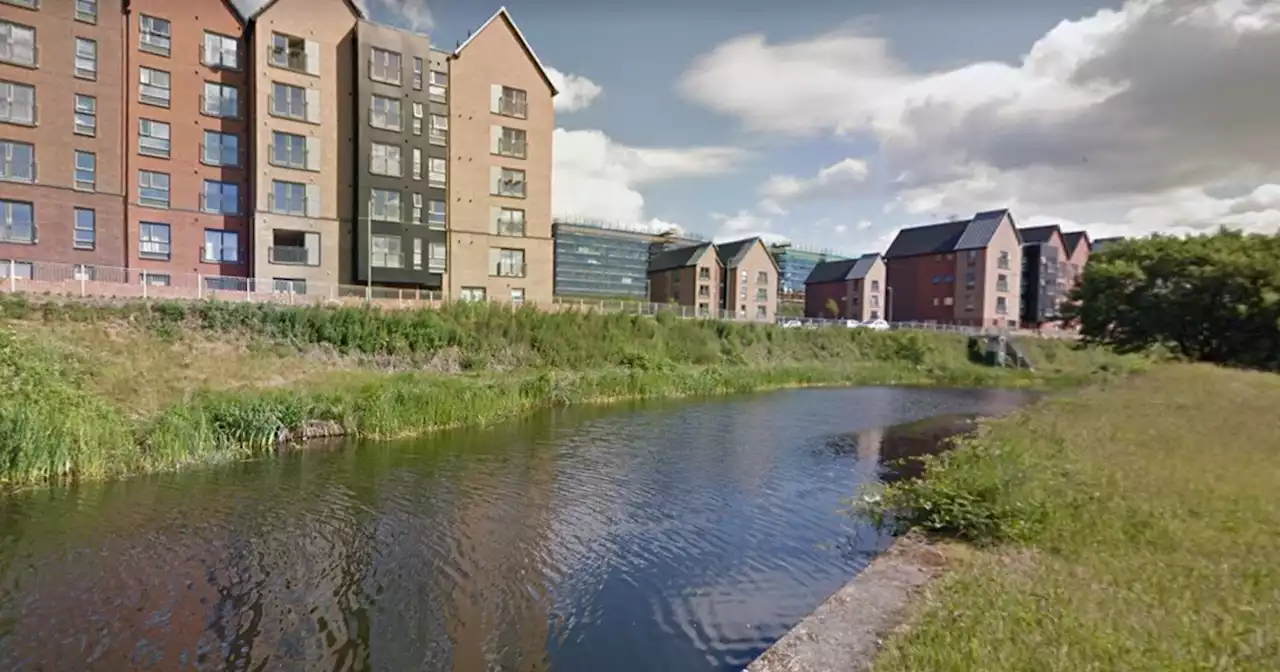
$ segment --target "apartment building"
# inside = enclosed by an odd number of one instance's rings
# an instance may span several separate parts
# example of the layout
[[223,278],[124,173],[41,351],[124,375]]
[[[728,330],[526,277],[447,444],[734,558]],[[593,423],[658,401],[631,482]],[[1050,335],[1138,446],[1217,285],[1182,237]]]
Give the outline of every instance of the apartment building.
[[1054,225],[1020,229],[1023,242],[1023,253],[1021,279],[1021,323],[1026,327],[1035,328],[1052,321],[1059,315],[1059,308],[1066,295],[1067,287],[1067,278],[1064,273],[1068,266],[1065,240],[1059,227]]
[[826,261],[817,264],[807,278],[805,284],[805,316],[813,318],[848,319],[863,321],[883,319],[886,269],[883,259],[879,253],[868,253],[854,259]]
[[127,255],[124,226],[125,154],[123,145],[124,89],[121,79],[125,47],[121,0],[72,1],[4,0],[0,5],[0,263],[0,275],[30,278],[36,270],[32,262],[53,262],[42,268],[40,280],[56,280],[93,275],[97,265],[121,267]]
[[917,321],[991,327],[1016,327],[1020,310],[1018,276],[1021,272],[1022,240],[1011,214],[1004,209],[978,213],[972,219],[901,229],[885,254],[886,268],[887,318],[891,321]]
[[1106,248],[1114,245],[1125,240],[1125,238],[1117,236],[1118,237],[1110,237],[1102,238],[1092,241],[1089,246],[1089,250],[1090,254],[1095,254]]
[[1064,238],[1067,266],[1064,270],[1064,281],[1067,293],[1078,284],[1089,259],[1092,249],[1092,245],[1087,233],[1083,231],[1063,233]]
[[785,243],[768,246],[778,268],[779,285],[778,290],[781,296],[795,297],[803,294],[806,290],[807,281],[810,275],[819,264],[830,261],[844,260],[848,258],[832,251],[823,251],[800,248],[790,243]]
[[648,276],[650,299],[653,303],[675,304],[691,308],[698,316],[711,317],[719,315],[718,308],[724,280],[724,268],[715,246],[710,242],[668,249],[654,254],[649,261]]
[[305,294],[308,283],[339,284],[343,229],[351,229],[355,207],[355,104],[356,80],[355,25],[364,15],[352,0],[270,0],[252,17],[253,129],[249,142],[253,153],[253,247],[254,275],[260,283],[269,280],[278,288]]
[[361,20],[356,27],[356,168],[355,172],[356,212],[353,234],[341,237],[350,246],[341,257],[354,271],[340,274],[357,282],[442,291],[446,269],[448,118],[447,58],[431,48],[429,37]]
[[773,321],[776,314],[778,294],[778,266],[763,241],[757,237],[717,244],[716,251],[724,270],[725,281],[721,284],[721,309],[740,319],[748,318],[765,321]]
[[453,52],[448,73],[450,122],[448,151],[449,206],[448,295],[452,298],[550,302],[553,292],[553,248],[550,211],[554,116],[552,98],[557,93],[547,73],[505,9],[501,9]]
[[245,142],[249,129],[249,92],[248,65],[243,42],[245,26],[238,12],[226,0],[131,0],[126,11],[125,74],[126,142],[124,154],[127,171],[126,266],[140,269],[139,277],[149,284],[170,285],[175,273],[203,275],[208,289],[244,289],[243,278],[249,276],[249,158]]

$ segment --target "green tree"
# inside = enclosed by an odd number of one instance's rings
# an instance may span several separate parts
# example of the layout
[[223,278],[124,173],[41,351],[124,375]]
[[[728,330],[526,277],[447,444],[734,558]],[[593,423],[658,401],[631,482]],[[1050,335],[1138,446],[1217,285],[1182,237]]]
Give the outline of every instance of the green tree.
[[1105,344],[1126,352],[1161,345],[1189,359],[1280,371],[1280,236],[1238,233],[1224,229],[1210,235],[1182,238],[1160,235],[1118,243],[1093,256],[1086,266],[1082,280],[1062,309],[1063,322],[1078,325],[1085,340]]
[[838,303],[835,299],[830,298],[825,302],[825,307],[831,318],[835,318],[839,316],[840,312]]

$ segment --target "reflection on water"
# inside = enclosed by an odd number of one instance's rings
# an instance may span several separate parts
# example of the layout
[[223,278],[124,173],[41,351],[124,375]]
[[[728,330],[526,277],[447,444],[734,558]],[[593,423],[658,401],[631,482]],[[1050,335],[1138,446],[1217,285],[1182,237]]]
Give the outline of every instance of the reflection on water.
[[799,390],[737,398],[550,413],[490,430],[449,432],[422,440],[299,453],[218,469],[0,498],[0,670],[643,670],[740,669],[858,571],[888,541],[840,510],[861,482],[879,477],[886,455],[926,450],[916,433],[879,428],[943,414],[1002,412],[1030,399],[1016,392],[865,388],[841,390]]

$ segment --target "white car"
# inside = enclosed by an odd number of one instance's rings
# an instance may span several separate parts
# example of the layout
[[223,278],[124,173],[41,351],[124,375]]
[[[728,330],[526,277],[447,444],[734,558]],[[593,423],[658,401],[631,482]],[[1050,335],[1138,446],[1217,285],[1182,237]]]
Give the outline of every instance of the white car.
[[843,321],[843,327],[852,329],[859,328],[863,325],[857,320],[852,319],[848,319]]
[[802,326],[802,323],[798,320],[787,320],[782,322],[781,325],[782,328],[798,328]]
[[877,320],[872,320],[862,323],[862,327],[878,331],[883,331],[891,329],[889,323],[882,319],[875,319]]

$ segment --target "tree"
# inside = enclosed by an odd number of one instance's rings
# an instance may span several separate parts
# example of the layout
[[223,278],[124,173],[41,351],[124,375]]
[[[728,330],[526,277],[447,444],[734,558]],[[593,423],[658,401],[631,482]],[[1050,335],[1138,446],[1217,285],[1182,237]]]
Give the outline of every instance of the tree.
[[1085,340],[1108,345],[1124,351],[1134,351],[1157,345],[1168,347],[1188,359],[1280,371],[1280,236],[1242,233],[1224,230],[1208,235],[1185,238],[1158,236],[1120,242],[1094,255],[1086,266],[1081,281],[1061,310],[1064,323],[1077,323]]
[[831,318],[834,319],[840,315],[839,305],[835,299],[830,298],[825,302],[825,307]]

